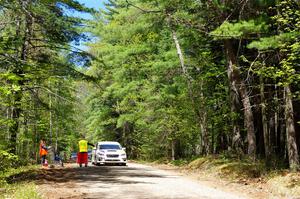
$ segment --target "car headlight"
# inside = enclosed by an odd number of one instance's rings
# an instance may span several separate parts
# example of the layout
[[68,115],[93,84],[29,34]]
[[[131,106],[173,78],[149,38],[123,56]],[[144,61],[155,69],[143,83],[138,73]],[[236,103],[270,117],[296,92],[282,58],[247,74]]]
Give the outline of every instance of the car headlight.
[[121,156],[126,156],[125,152],[124,154],[121,154]]
[[104,156],[106,154],[100,153],[97,154],[100,156]]

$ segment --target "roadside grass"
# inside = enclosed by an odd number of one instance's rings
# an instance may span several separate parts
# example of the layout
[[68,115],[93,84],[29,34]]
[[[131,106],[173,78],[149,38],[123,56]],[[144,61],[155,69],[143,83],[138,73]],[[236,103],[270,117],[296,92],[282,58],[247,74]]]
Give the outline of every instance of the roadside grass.
[[300,172],[293,173],[286,169],[281,168],[271,169],[266,167],[264,160],[256,160],[255,162],[250,159],[244,158],[245,159],[240,159],[223,155],[213,156],[200,157],[187,160],[181,160],[169,161],[164,159],[153,161],[152,160],[151,164],[158,165],[166,164],[179,170],[190,175],[196,176],[197,174],[201,178],[205,178],[222,179],[226,181],[247,185],[259,186],[263,185],[267,187],[268,191],[274,195],[279,196],[286,198],[295,198],[300,197]]
[[300,198],[300,174],[298,171],[297,173],[293,172],[293,173],[287,171],[287,170],[285,171],[281,171],[270,175],[268,180],[267,183],[271,189],[273,191],[287,198]]
[[207,173],[216,177],[220,177],[224,179],[240,183],[247,184],[253,184],[262,183],[266,185],[273,194],[278,195],[289,198],[294,197],[300,197],[300,172],[293,173],[286,169],[270,169],[265,166],[265,162],[257,160],[256,163],[249,159],[245,159],[225,158],[221,156],[210,156],[199,158],[191,162],[183,167],[192,170],[199,170],[203,173]]
[[215,156],[207,156],[209,157],[205,157],[199,158],[189,163],[185,166],[188,169],[195,170],[210,171],[206,173],[208,173],[222,177],[227,179],[243,181],[249,179],[258,178],[263,176],[267,171],[267,169],[265,168],[263,163],[258,161],[254,163],[251,160],[247,159],[240,160],[236,159],[222,158]]
[[26,167],[22,167],[14,169],[13,168],[1,173],[0,174],[0,199],[10,199],[8,198],[15,199],[41,199],[41,197],[37,190],[36,186],[32,181],[31,183],[32,178],[36,173],[38,171],[38,167],[36,166],[24,166]]
[[9,199],[7,198],[16,199],[40,199],[42,198],[40,194],[37,191],[36,185],[34,183],[30,182],[21,182],[23,183],[12,184],[8,184],[3,187],[6,190],[0,193],[0,198],[3,199]]

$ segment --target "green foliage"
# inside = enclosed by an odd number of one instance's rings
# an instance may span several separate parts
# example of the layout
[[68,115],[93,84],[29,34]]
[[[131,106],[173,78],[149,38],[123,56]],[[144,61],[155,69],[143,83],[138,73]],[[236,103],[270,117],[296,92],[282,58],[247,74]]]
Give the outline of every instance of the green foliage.
[[[0,149],[10,150],[26,161],[38,159],[37,151],[39,139],[45,138],[48,144],[58,143],[57,150],[64,150],[68,154],[75,150],[79,133],[85,133],[90,141],[109,140],[119,141],[125,146],[130,157],[148,160],[163,159],[188,159],[196,155],[227,152],[239,157],[246,151],[247,139],[245,123],[252,119],[258,147],[257,156],[264,156],[266,146],[262,147],[264,136],[263,129],[267,126],[270,135],[272,152],[276,158],[284,156],[285,140],[285,120],[283,86],[291,86],[295,96],[299,95],[300,21],[299,3],[291,0],[279,1],[258,0],[242,2],[238,0],[229,1],[161,0],[154,1],[146,0],[110,0],[105,3],[106,7],[98,12],[91,11],[73,0],[51,1],[54,6],[48,6],[50,1],[27,1],[26,5],[15,1],[0,1],[0,22],[7,24],[1,28],[0,39],[0,135]],[[75,51],[69,47],[70,42],[79,42],[81,38],[85,38],[83,31],[88,31],[99,38],[89,43],[89,53]],[[88,21],[66,15],[66,9],[88,12],[94,12],[94,20]],[[248,112],[253,112],[254,119],[245,118]],[[229,165],[225,170],[234,170],[238,165]],[[297,115],[299,108],[295,106],[295,121],[299,119]],[[250,101],[246,108],[245,93]],[[83,23],[90,25],[79,31]],[[236,71],[231,71],[229,64],[233,64]],[[83,79],[93,81],[93,83],[79,81]],[[245,164],[240,169],[251,167]],[[262,116],[268,120],[262,122]],[[264,114],[262,108],[266,108]]]
[[240,21],[235,23],[231,23],[227,21],[226,21],[220,26],[215,30],[211,32],[211,35],[215,37],[216,38],[224,39],[228,39],[235,38],[235,39],[251,37],[252,35],[265,33],[269,27],[263,22],[252,20],[248,20],[250,21]]
[[37,170],[38,166],[26,166],[24,167],[12,168],[6,169],[6,171],[0,173],[0,185],[3,190],[4,188],[4,190],[0,192],[0,198],[16,198],[21,199],[26,198],[31,199],[31,198],[35,199],[39,199],[43,197],[39,194],[36,186],[35,183],[31,182],[26,182],[32,180],[32,176],[34,175]]
[[[189,88],[186,79],[182,74],[176,50],[166,18],[161,15],[146,15],[134,7],[124,7],[122,3],[115,3],[113,7],[107,8],[114,11],[107,14],[104,10],[96,15],[96,21],[91,23],[97,27],[91,31],[101,39],[95,43],[90,45],[90,50],[100,61],[94,61],[87,73],[102,78],[98,83],[100,89],[95,87],[92,95],[87,98],[88,107],[86,124],[90,135],[95,141],[99,139],[120,141],[127,149],[130,156],[134,158],[148,159],[169,158],[171,151],[171,143],[175,142],[178,156],[187,157],[195,153],[195,147],[198,143],[199,139],[198,115],[200,110],[204,112],[214,106],[214,111],[209,111],[208,119],[216,124],[208,127],[222,135],[224,123],[228,122],[226,118],[218,115],[228,111],[225,105],[220,102],[227,97],[226,90],[221,84],[226,76],[222,72],[222,70],[213,64],[212,58],[214,54],[207,49],[202,49],[195,44],[192,39],[180,39],[182,48],[197,54],[197,58],[186,53],[186,58],[189,62],[188,71],[195,80]],[[180,27],[178,33],[181,38],[193,37],[209,47],[211,43],[207,42],[193,30],[187,32]],[[149,10],[158,8],[150,2],[145,3],[137,1],[138,6],[145,6]],[[184,18],[191,18],[183,11],[179,11],[173,15]],[[174,6],[179,8],[187,9],[185,5],[178,2]],[[170,4],[163,1],[159,4],[169,9]],[[189,89],[192,89],[194,99],[190,99]],[[205,94],[205,102],[201,97],[201,91]],[[200,87],[207,82],[204,89]],[[218,75],[219,79],[213,78]]]
[[259,50],[260,51],[271,50],[284,48],[286,45],[286,43],[289,43],[294,40],[295,37],[299,36],[299,33],[293,32],[289,32],[291,33],[284,33],[270,37],[260,38],[260,40],[251,42],[248,46],[248,48],[255,48]]
[[0,173],[3,172],[4,172],[12,167],[17,166],[19,160],[18,156],[15,155],[3,150],[0,150],[0,163],[1,161],[0,168]]
[[277,85],[284,86],[289,85],[298,82],[300,77],[296,72],[298,68],[296,63],[298,62],[299,48],[299,41],[300,36],[299,32],[300,28],[300,21],[299,23],[300,12],[296,9],[300,7],[296,2],[292,1],[281,1],[277,6],[278,14],[272,17],[272,19],[279,30],[278,34],[274,35],[270,37],[264,37],[259,39],[259,41],[254,41],[247,46],[250,48],[255,48],[262,52],[267,51],[278,51],[286,55],[281,58],[279,65],[281,66],[276,70],[272,70],[271,75],[273,78],[280,79]]
[[53,145],[53,149],[63,150],[69,153],[75,149],[76,139],[83,128],[79,124],[82,118],[77,116],[77,112],[81,111],[80,107],[76,109],[77,98],[76,80],[89,79],[89,77],[83,74],[75,64],[86,63],[90,58],[88,54],[76,51],[70,47],[70,42],[78,42],[86,37],[78,28],[86,22],[82,19],[65,14],[70,10],[82,12],[93,12],[76,1],[71,0],[39,1],[0,1],[0,20],[1,24],[0,41],[0,61],[1,65],[0,74],[0,148],[17,155],[16,158],[8,156],[3,156],[5,164],[1,165],[1,169],[7,169],[12,165],[13,159],[19,158],[18,164],[36,163],[40,162],[38,151],[40,139],[45,139],[48,145]]

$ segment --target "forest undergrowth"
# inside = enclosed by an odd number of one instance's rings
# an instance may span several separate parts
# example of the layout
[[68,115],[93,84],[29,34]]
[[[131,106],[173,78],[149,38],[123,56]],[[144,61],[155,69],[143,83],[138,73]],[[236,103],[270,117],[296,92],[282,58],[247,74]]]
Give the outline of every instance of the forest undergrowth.
[[37,186],[35,182],[34,181],[36,175],[40,170],[38,166],[36,165],[29,165],[31,166],[26,166],[15,168],[11,168],[7,170],[0,173],[0,199],[5,199],[9,198],[18,199],[40,199],[41,197],[37,190]]

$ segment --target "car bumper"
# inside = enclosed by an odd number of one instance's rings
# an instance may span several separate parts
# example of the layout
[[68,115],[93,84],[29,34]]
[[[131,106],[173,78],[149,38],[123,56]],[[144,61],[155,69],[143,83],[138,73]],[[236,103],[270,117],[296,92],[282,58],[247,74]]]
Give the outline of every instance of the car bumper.
[[122,158],[124,157],[118,158],[112,158],[98,157],[96,163],[99,164],[121,164],[119,163],[124,164],[128,163],[127,162],[127,158],[126,157]]

